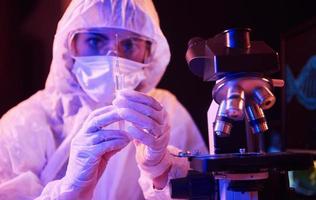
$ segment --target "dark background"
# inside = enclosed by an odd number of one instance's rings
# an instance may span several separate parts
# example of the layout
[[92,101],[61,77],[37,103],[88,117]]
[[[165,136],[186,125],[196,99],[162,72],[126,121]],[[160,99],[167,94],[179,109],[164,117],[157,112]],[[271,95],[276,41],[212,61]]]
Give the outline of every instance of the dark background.
[[[172,55],[169,67],[159,86],[172,91],[185,106],[192,115],[195,121],[201,130],[204,137],[207,141],[207,126],[206,113],[211,101],[212,82],[204,82],[189,71],[185,59],[188,39],[197,36],[208,38],[228,28],[235,27],[249,27],[253,30],[251,34],[252,40],[263,40],[276,51],[280,51],[281,36],[297,26],[315,17],[316,2],[311,0],[299,1],[278,0],[272,1],[234,0],[183,0],[179,1],[173,0],[154,0],[160,19],[161,26],[170,44]],[[19,102],[27,98],[38,90],[43,88],[49,69],[53,37],[57,23],[68,1],[59,0],[43,1],[38,0],[28,1],[0,0],[0,89],[1,93],[0,108],[0,116]],[[279,97],[275,108],[271,112],[271,125],[280,128],[281,106],[281,101]]]

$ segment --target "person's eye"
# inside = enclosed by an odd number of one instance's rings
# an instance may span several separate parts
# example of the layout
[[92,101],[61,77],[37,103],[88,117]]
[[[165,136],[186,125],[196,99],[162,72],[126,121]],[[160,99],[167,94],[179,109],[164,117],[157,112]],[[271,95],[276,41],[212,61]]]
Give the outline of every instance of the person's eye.
[[91,35],[93,34],[89,35],[86,39],[86,43],[91,49],[98,50],[102,49],[106,44],[107,41],[106,38],[96,35]]
[[134,52],[136,48],[137,45],[136,45],[134,40],[132,39],[125,39],[127,40],[123,40],[120,45],[122,49],[124,52],[125,53],[129,53],[129,54]]

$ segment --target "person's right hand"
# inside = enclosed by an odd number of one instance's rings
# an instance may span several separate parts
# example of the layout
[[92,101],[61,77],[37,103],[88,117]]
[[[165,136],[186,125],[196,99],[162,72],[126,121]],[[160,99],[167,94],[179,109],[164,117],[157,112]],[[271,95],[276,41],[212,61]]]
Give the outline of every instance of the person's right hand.
[[106,164],[110,157],[126,146],[130,141],[125,132],[120,130],[106,129],[105,128],[112,123],[120,121],[121,119],[116,110],[113,106],[109,106],[95,110],[90,114],[77,134],[73,139],[71,145],[69,161],[65,177],[63,179],[64,184],[68,187],[76,188],[80,196],[86,196],[92,192],[98,180],[104,171]]

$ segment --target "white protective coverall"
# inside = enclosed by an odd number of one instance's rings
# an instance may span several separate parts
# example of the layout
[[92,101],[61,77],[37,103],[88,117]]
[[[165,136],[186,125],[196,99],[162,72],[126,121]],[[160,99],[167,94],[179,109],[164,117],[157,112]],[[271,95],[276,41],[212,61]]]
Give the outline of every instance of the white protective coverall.
[[[205,145],[196,126],[188,113],[185,109],[169,91],[154,88],[163,75],[170,58],[170,53],[168,43],[160,29],[158,17],[152,2],[148,0],[124,0],[120,1],[102,0],[76,0],[71,3],[58,25],[53,47],[53,57],[50,71],[45,88],[13,108],[0,119],[0,199],[43,199],[59,199],[59,194],[64,193],[63,188],[56,187],[58,180],[65,174],[70,147],[69,142],[76,133],[89,113],[93,110],[103,105],[96,105],[81,89],[71,72],[73,61],[69,53],[68,42],[68,37],[71,32],[81,28],[98,27],[106,27],[121,28],[150,37],[154,42],[150,67],[146,68],[146,79],[143,83],[142,92],[148,93],[162,104],[169,115],[170,123],[170,145],[183,150],[198,150],[202,152],[207,152]],[[106,168],[95,189],[93,199],[105,199],[109,200],[120,199],[170,199],[168,187],[158,191],[153,189],[151,181],[141,174],[135,159],[135,146],[131,143],[122,150],[113,156],[107,164]],[[175,167],[182,168],[185,172],[187,168],[182,159],[174,158]],[[179,170],[170,170],[169,178],[181,177],[186,176]],[[45,188],[48,182],[51,186]],[[40,195],[44,189],[45,194]]]

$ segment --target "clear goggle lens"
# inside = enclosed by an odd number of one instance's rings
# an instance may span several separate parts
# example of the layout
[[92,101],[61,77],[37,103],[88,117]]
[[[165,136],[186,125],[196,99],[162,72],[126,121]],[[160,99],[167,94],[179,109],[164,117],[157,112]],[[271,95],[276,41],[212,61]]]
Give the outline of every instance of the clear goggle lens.
[[105,55],[116,56],[131,60],[143,63],[149,58],[152,41],[148,38],[135,33],[130,31],[112,28],[91,28],[89,29],[85,29],[79,30],[71,34],[69,42],[70,49],[72,56],[78,57],[83,56],[100,56]]

